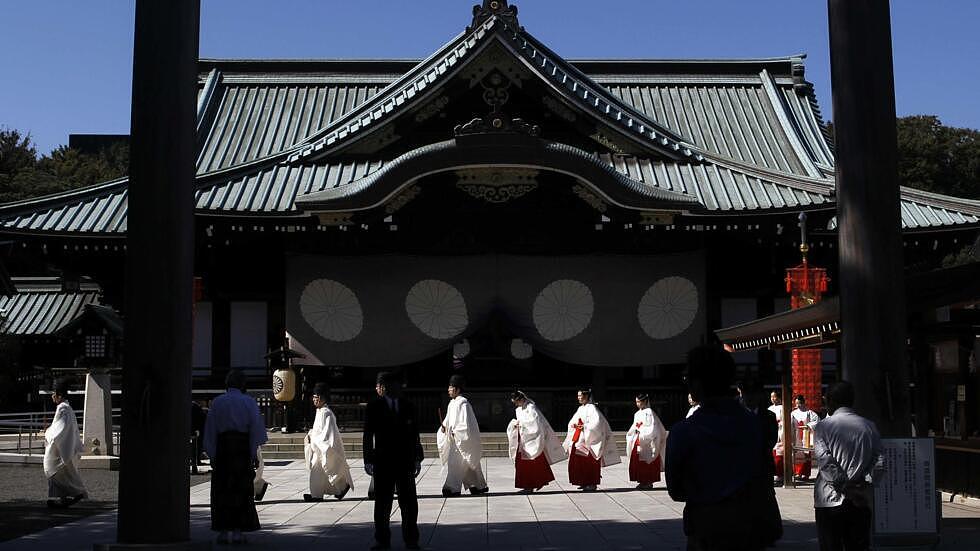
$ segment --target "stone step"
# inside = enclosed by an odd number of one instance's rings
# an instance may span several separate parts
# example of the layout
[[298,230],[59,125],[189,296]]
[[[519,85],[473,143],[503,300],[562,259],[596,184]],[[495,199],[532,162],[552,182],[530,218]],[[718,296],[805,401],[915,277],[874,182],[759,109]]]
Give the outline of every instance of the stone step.
[[[269,432],[269,442],[263,446],[263,457],[269,460],[288,460],[303,459],[305,434],[300,433],[284,434],[276,432]],[[505,433],[481,433],[482,452],[484,457],[507,457],[509,444]],[[347,458],[361,458],[363,454],[363,434],[359,432],[344,432],[342,437]],[[438,451],[435,434],[430,433],[420,435],[424,456],[428,458],[438,457]],[[625,454],[625,433],[615,431],[618,451],[621,455]],[[560,441],[566,436],[563,432],[555,434]]]

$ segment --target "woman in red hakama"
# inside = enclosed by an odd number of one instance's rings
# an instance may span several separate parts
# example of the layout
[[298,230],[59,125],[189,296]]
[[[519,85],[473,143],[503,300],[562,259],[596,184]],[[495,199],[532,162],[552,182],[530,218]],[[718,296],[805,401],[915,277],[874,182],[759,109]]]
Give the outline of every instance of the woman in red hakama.
[[628,474],[630,480],[638,483],[637,489],[646,490],[652,489],[654,483],[661,480],[661,456],[666,436],[666,431],[658,416],[652,411],[648,394],[638,394],[635,399],[637,410],[634,416],[633,423],[626,434],[628,454]]
[[555,480],[551,465],[565,459],[564,451],[547,420],[538,410],[535,404],[519,389],[511,394],[511,401],[515,408],[515,419],[511,421],[507,428],[507,433],[510,457],[515,461],[515,487],[521,489],[523,493],[530,493]]

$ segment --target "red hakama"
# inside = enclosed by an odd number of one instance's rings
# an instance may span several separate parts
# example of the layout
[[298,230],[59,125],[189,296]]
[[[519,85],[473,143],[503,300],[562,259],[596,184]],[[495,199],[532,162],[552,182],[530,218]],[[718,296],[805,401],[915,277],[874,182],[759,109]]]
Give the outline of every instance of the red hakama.
[[778,455],[774,450],[772,453],[774,458],[775,472],[775,477],[781,479],[783,478],[784,470],[784,455]]
[[[794,475],[798,477],[810,478],[812,469],[811,454],[809,451],[800,451],[794,450]],[[803,442],[804,438],[804,425],[803,421],[798,421],[798,433],[796,437],[798,443]]]
[[535,458],[531,459],[524,458],[519,451],[515,460],[516,475],[515,478],[515,487],[523,489],[538,489],[556,480],[544,452],[540,454]]
[[572,485],[579,486],[596,486],[600,483],[601,475],[601,464],[599,458],[594,458],[591,454],[585,455],[581,455],[574,448],[570,454],[568,465],[569,481]]
[[637,442],[634,446],[631,455],[629,466],[629,480],[643,484],[651,484],[661,480],[661,459],[659,456],[650,463],[646,463],[641,461],[638,454]]
[[810,457],[808,453],[804,452],[806,457],[801,461],[794,463],[794,474],[801,477],[810,478],[812,469],[812,465]]

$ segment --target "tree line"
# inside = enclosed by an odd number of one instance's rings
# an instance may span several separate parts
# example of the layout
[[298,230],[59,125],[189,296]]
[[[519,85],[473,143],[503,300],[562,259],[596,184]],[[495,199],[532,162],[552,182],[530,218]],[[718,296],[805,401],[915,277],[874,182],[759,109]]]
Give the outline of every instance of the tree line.
[[96,153],[87,153],[62,145],[45,155],[39,155],[30,134],[7,128],[0,128],[0,203],[47,195],[115,179],[128,173],[129,149],[126,143],[116,143],[100,150]]

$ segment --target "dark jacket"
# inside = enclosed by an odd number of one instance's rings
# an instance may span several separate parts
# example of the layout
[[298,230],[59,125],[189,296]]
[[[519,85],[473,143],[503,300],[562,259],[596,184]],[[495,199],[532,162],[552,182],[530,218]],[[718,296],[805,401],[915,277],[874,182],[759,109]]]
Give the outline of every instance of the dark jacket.
[[416,409],[411,402],[402,397],[398,401],[398,413],[393,412],[385,398],[379,398],[371,402],[367,406],[363,439],[364,464],[374,464],[375,472],[382,471],[395,472],[404,470],[412,472],[416,463],[422,463],[423,453],[417,423]]
[[775,414],[766,408],[760,407],[755,411],[763,438],[761,455],[762,454],[767,476],[770,478],[775,475],[775,464],[772,450],[776,444],[778,439],[778,422]]
[[751,480],[763,474],[764,466],[760,452],[764,445],[759,418],[753,415],[734,399],[719,399],[705,402],[696,414],[675,424],[670,430],[666,446],[666,481],[669,494],[675,501],[685,501],[691,503],[715,503],[733,495]]
[[672,426],[666,445],[666,481],[669,495],[676,501],[686,501],[683,518],[684,531],[689,537],[688,549],[718,551],[762,549],[780,536],[782,522],[772,513],[775,502],[771,479],[766,477],[765,459],[762,453],[765,443],[762,426],[768,423],[768,418],[754,415],[733,399],[706,400],[696,414]]

